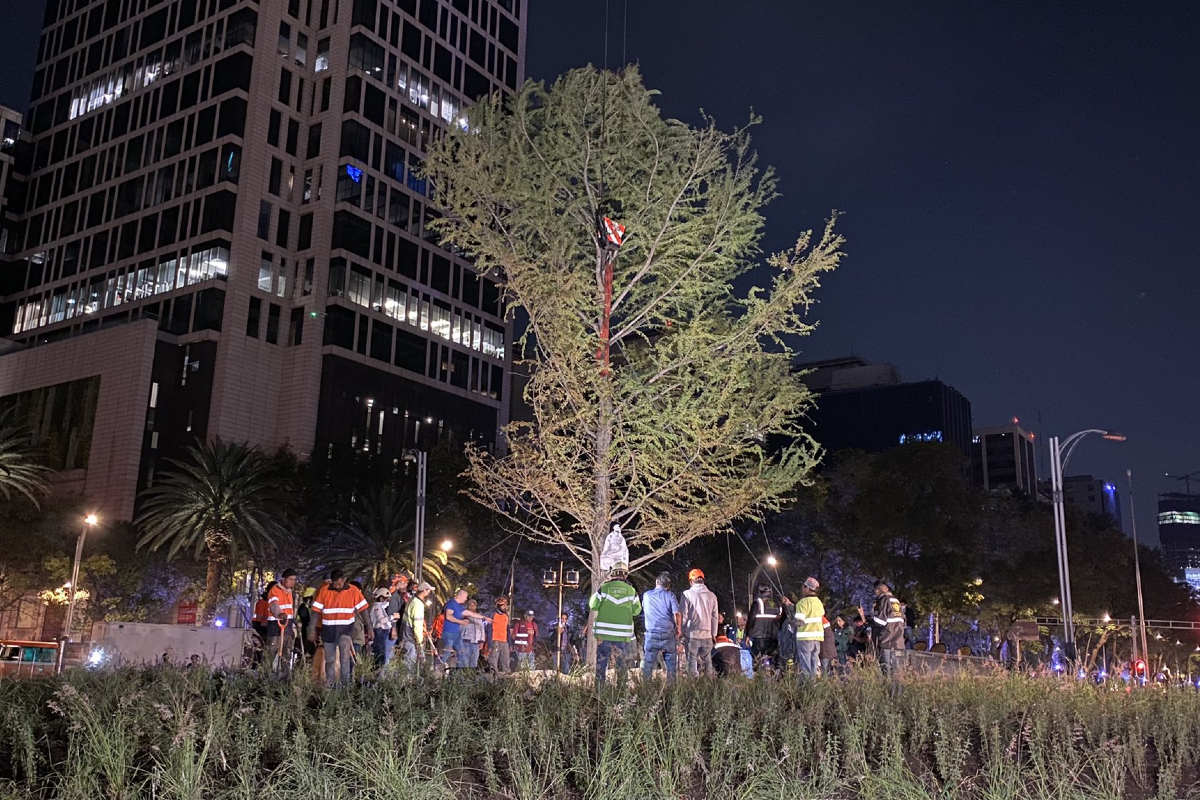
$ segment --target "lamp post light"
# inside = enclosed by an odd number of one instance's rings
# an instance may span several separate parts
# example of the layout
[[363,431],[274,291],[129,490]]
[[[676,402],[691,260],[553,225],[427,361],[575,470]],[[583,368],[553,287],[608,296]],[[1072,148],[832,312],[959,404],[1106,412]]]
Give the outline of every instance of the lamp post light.
[[1131,469],[1127,469],[1126,473],[1129,487],[1129,502],[1131,517],[1132,534],[1135,559],[1135,571],[1140,633],[1140,637],[1143,659],[1148,655],[1146,618],[1144,608],[1142,581],[1140,567],[1139,546],[1137,533]]
[[83,548],[88,530],[99,523],[96,513],[89,513],[84,519],[78,535],[74,557],[63,633],[60,637],[60,644],[58,655],[57,671],[61,672],[64,662],[66,645],[71,639],[80,568]]
[[416,504],[416,515],[414,529],[414,585],[418,585],[422,582],[423,572],[426,506],[427,452],[417,449],[405,450],[404,460],[415,462],[417,471]]
[[1064,654],[1068,661],[1074,661],[1076,656],[1074,623],[1065,526],[1065,512],[1063,500],[1063,473],[1071,455],[1081,439],[1089,434],[1097,434],[1110,441],[1125,441],[1126,437],[1119,432],[1099,429],[1087,429],[1073,434],[1060,442],[1059,437],[1051,437],[1049,441],[1052,497],[1054,517],[1062,615],[1064,632],[1063,647]]
[[544,571],[542,581],[544,588],[558,588],[557,616],[555,624],[559,626],[556,634],[555,657],[555,668],[556,674],[561,673],[562,653],[562,638],[561,622],[564,588],[578,588],[580,584],[580,576],[577,570],[564,570],[564,562],[560,560],[560,565],[557,572],[551,569]]
[[779,563],[774,555],[769,554],[765,560],[758,563],[750,575],[748,582],[748,587],[747,591],[748,599],[748,607],[753,606],[754,600],[754,585],[759,576],[766,567],[776,568]]

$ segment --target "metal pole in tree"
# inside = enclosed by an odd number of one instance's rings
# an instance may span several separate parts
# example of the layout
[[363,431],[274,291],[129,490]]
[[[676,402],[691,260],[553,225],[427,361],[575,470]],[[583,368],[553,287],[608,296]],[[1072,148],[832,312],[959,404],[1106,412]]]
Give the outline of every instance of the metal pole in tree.
[[1074,637],[1065,534],[1065,521],[1063,505],[1063,490],[1061,468],[1061,451],[1058,437],[1051,437],[1049,441],[1051,478],[1051,486],[1059,583],[1060,583],[1060,607],[1063,619],[1063,642],[1064,656],[1069,660],[1074,660]]
[[63,633],[60,638],[60,645],[58,655],[57,671],[61,672],[64,662],[66,645],[71,639],[80,568],[83,549],[87,533],[90,527],[96,524],[98,519],[94,513],[86,516],[77,538],[69,590],[69,595]]
[[557,623],[556,661],[555,666],[556,672],[561,673],[562,655],[562,645],[563,633],[561,617],[562,617],[562,611],[564,580],[564,562],[560,560],[560,566],[557,575],[558,601],[556,625]]
[[424,547],[426,514],[426,503],[427,453],[418,449],[416,454],[417,474],[417,497],[415,531],[415,554],[414,580],[417,585],[421,583],[423,576]]
[[1138,605],[1138,612],[1141,623],[1140,628],[1140,639],[1143,652],[1148,652],[1147,645],[1147,633],[1140,565],[1139,546],[1137,533],[1131,469],[1127,469],[1127,477],[1129,488],[1129,500],[1133,543],[1134,547],[1136,584]]

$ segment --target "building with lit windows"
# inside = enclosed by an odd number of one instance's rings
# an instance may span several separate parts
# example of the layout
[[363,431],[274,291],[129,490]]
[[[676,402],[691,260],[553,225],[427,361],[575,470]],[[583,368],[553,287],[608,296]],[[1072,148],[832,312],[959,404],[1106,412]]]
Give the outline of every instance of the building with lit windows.
[[904,383],[894,365],[871,364],[856,356],[843,358],[797,365],[796,369],[806,372],[803,381],[816,395],[816,408],[810,412],[806,430],[829,452],[845,449],[859,449],[874,453],[913,442],[945,442],[954,445],[964,456],[964,469],[969,471],[972,445],[972,422],[970,401],[952,387],[938,380]]
[[1177,581],[1187,582],[1200,590],[1200,495],[1176,492],[1161,494],[1158,501],[1158,528],[1160,542],[1165,562]]
[[1115,486],[1109,482],[1090,475],[1078,475],[1063,477],[1063,500],[1066,505],[1076,507],[1088,514],[1104,515],[1109,517],[1114,527],[1119,530],[1123,529],[1120,497]]
[[404,450],[447,436],[494,445],[507,418],[511,335],[497,284],[438,243],[427,225],[436,215],[419,172],[426,145],[450,126],[463,126],[465,107],[486,94],[511,91],[523,80],[526,0],[48,0],[26,123],[31,150],[25,207],[18,221],[0,317],[12,349],[0,358],[0,405],[15,405],[46,434],[61,480],[87,493],[110,518],[129,518],[137,490],[149,484],[160,462],[201,436],[291,448],[304,459],[361,451],[399,460]]
[[973,433],[972,452],[972,470],[975,483],[986,491],[1006,490],[1020,492],[1033,497],[1037,492],[1034,435],[1015,424],[982,428],[976,428]]
[[[16,245],[17,215],[18,209],[23,207],[25,165],[22,158],[26,143],[21,140],[22,114],[0,105],[0,280],[3,280],[3,262],[7,261]],[[5,291],[0,285],[0,294]]]

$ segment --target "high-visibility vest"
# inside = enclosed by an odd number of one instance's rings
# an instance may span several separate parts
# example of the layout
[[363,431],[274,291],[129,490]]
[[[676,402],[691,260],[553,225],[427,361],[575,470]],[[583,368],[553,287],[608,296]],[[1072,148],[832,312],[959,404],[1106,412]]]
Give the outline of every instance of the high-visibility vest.
[[778,619],[780,615],[780,606],[772,597],[759,597],[752,605],[750,623],[748,627],[754,639],[774,638],[778,629]]
[[255,623],[265,623],[269,618],[269,606],[266,599],[260,597],[255,603],[252,620]]
[[800,599],[795,606],[796,636],[797,641],[814,641],[821,642],[824,638],[823,621],[825,612],[822,602],[815,596],[805,596]]
[[508,642],[508,633],[509,619],[508,615],[497,610],[492,614],[492,629],[491,640],[498,642]]
[[724,674],[736,675],[741,673],[740,661],[741,657],[741,647],[723,635],[719,635],[714,641],[712,654],[711,658],[715,667]]
[[268,611],[269,612],[271,602],[274,601],[277,608],[278,612],[284,614],[288,619],[292,618],[294,609],[292,592],[277,584],[271,588],[267,595]]
[[518,652],[526,653],[533,652],[534,643],[538,634],[536,623],[522,620],[514,624],[512,629],[513,645],[514,649]]
[[352,626],[356,614],[367,607],[367,602],[357,587],[348,584],[342,590],[333,590],[330,585],[323,586],[315,597],[312,608],[319,616],[322,626]]
[[601,585],[600,590],[591,596],[588,606],[596,615],[593,628],[596,639],[601,641],[630,642],[634,637],[634,617],[642,613],[641,604],[635,589],[626,582],[619,580],[611,580]]

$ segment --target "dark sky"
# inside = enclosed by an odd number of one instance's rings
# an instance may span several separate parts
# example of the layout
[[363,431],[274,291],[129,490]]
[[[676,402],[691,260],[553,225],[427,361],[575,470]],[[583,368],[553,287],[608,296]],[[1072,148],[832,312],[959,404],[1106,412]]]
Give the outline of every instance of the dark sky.
[[[754,140],[764,162],[778,168],[783,196],[768,207],[767,249],[785,249],[802,229],[819,226],[832,208],[840,210],[849,257],[819,293],[820,329],[802,345],[812,360],[854,352],[870,360],[894,362],[908,381],[937,376],[970,398],[976,425],[1000,424],[1016,415],[1041,438],[1089,427],[1117,427],[1130,437],[1124,445],[1090,439],[1078,448],[1067,474],[1090,472],[1125,487],[1124,470],[1134,469],[1140,536],[1154,538],[1154,494],[1182,486],[1163,475],[1200,470],[1199,282],[1196,237],[1200,220],[1200,3],[888,3],[636,0],[629,3],[627,49],[670,116],[695,121],[701,107],[728,128],[743,122],[752,110],[765,118]],[[572,67],[604,62],[605,0],[530,0],[527,72],[533,78],[550,78]],[[0,76],[0,103],[24,109],[41,17],[40,2],[10,3]],[[610,0],[609,66],[621,63],[623,1]]]

